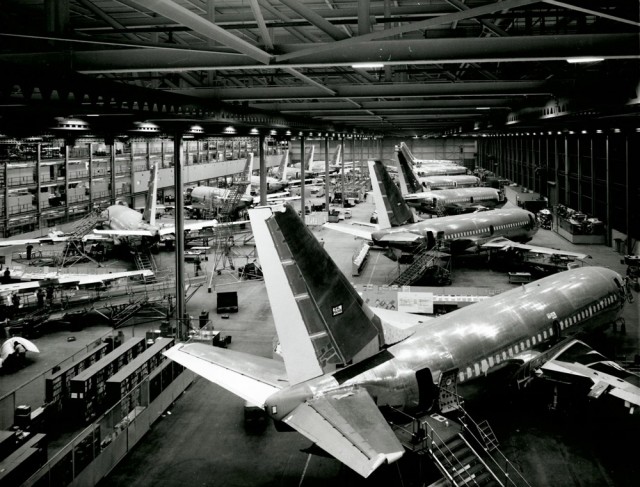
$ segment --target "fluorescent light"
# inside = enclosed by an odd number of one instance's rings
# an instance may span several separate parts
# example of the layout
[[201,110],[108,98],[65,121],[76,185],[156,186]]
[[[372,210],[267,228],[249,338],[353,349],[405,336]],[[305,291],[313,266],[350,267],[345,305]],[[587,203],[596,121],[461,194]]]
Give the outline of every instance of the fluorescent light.
[[604,60],[604,58],[594,57],[585,56],[583,57],[576,57],[568,58],[565,60],[569,63],[573,64],[582,63],[586,63],[599,62]]
[[490,107],[476,107],[477,110],[490,110]]
[[353,64],[351,67],[355,69],[379,69],[384,67],[384,63],[356,63],[358,64]]

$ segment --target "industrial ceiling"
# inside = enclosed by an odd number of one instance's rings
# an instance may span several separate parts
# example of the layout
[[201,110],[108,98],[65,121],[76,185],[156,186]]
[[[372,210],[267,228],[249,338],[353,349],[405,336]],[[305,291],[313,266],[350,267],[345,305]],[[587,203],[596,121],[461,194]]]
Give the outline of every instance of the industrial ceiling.
[[502,0],[24,0],[3,0],[0,21],[0,124],[16,126],[18,120],[63,116],[104,115],[102,119],[120,120],[117,115],[135,112],[138,118],[162,120],[186,118],[206,122],[239,120],[242,124],[370,133],[401,137],[506,130],[510,127],[548,127],[580,123],[637,125],[640,86],[639,2],[635,0]]

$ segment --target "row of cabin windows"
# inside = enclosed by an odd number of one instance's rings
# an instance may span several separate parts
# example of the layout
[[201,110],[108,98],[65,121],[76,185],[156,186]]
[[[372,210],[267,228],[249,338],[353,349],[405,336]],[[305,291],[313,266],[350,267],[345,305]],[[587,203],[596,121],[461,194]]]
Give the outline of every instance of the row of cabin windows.
[[[549,338],[554,334],[553,327],[549,328],[508,348],[508,349],[475,363],[471,366],[467,367],[465,371],[460,371],[458,377],[459,383],[485,373],[488,369],[514,355],[524,351]],[[615,303],[616,300],[614,296],[610,295],[593,304],[569,317],[559,322],[560,329],[563,330],[594,315],[608,306]]]
[[526,220],[523,221],[493,226],[495,230],[500,230],[510,228],[514,228],[521,227],[527,224]]
[[489,233],[490,229],[487,227],[483,228],[478,228],[473,230],[462,232],[455,233],[451,235],[444,237],[447,238],[452,239],[469,236],[478,235],[484,233]]
[[[472,201],[471,197],[463,197],[459,198],[447,198],[443,199],[448,203],[451,203],[472,202]],[[495,196],[489,195],[483,195],[481,196],[475,196],[473,197],[473,201],[477,201],[492,200],[496,199]]]

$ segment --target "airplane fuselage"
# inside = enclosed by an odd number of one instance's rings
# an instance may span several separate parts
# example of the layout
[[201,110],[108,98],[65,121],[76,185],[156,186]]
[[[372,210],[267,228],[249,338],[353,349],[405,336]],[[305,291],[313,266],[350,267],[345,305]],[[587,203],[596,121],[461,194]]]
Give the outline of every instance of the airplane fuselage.
[[307,399],[340,387],[357,386],[366,388],[379,407],[387,405],[408,410],[427,410],[438,403],[438,385],[444,376],[452,380],[448,386],[464,395],[464,390],[474,389],[474,383],[484,380],[494,371],[506,365],[511,367],[514,375],[523,367],[531,368],[538,356],[559,338],[594,329],[614,321],[624,307],[624,294],[621,275],[602,267],[585,267],[556,274],[501,294],[495,297],[438,317],[422,325],[407,339],[356,364],[288,388],[271,396],[266,403],[266,410],[275,420],[281,420],[300,403]]
[[419,181],[424,187],[429,187],[433,190],[440,189],[448,189],[468,187],[475,187],[480,185],[480,180],[477,176],[461,175],[452,175],[450,176],[431,176],[420,178]]
[[[525,242],[531,239],[538,229],[538,225],[535,216],[530,212],[517,208],[505,208],[478,213],[457,215],[431,219],[378,231],[372,234],[372,239],[375,245],[411,249],[426,239],[430,246],[435,245],[436,239],[441,239],[451,252],[456,253],[463,252],[469,247],[483,243],[497,237],[505,237],[512,240]],[[416,234],[416,239],[406,239],[407,234]]]
[[[288,187],[289,183],[285,181],[271,177],[266,177],[267,192],[268,194],[280,192]],[[260,190],[260,176],[251,176],[251,183],[252,191],[259,192]]]
[[415,206],[427,212],[435,212],[439,207],[448,209],[457,213],[463,212],[465,208],[474,208],[481,206],[488,208],[495,208],[503,205],[506,201],[502,192],[494,188],[482,187],[472,187],[470,188],[448,189],[409,194],[404,196],[406,202],[410,205]]
[[153,232],[157,232],[157,227],[150,225],[144,221],[142,213],[126,206],[115,204],[117,205],[112,205],[103,211],[102,217],[105,218],[110,229],[115,230],[145,230]]
[[[232,190],[229,189],[205,186],[197,186],[191,191],[190,196],[192,205],[199,208],[208,208],[212,206],[220,205],[224,201],[229,198]],[[251,196],[243,195],[238,203],[238,207],[243,208],[250,206],[253,202],[253,198]]]
[[463,166],[455,165],[434,164],[432,165],[427,165],[417,166],[415,171],[419,177],[424,177],[444,175],[464,175],[467,173],[467,169]]

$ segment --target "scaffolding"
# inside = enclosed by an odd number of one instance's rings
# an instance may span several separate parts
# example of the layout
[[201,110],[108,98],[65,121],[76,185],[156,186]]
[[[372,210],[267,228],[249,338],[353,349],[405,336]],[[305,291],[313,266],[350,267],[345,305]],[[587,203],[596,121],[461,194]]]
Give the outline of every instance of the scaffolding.
[[422,279],[428,279],[432,285],[447,285],[451,284],[450,255],[441,251],[443,245],[441,240],[437,240],[435,247],[429,248],[427,242],[422,243],[413,255],[411,263],[396,277],[390,283],[390,285],[403,286],[411,285]]

